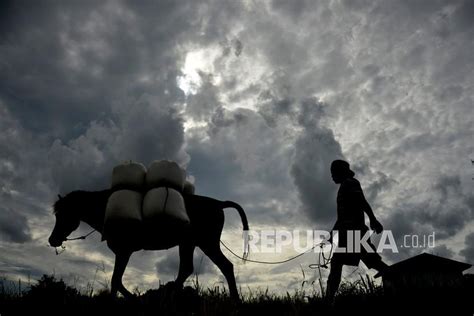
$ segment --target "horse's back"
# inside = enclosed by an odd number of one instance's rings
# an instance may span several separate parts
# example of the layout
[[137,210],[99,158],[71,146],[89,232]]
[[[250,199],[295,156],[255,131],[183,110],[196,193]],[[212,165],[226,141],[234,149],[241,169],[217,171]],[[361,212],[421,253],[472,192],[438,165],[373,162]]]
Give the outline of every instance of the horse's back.
[[197,212],[201,215],[205,215],[206,212],[214,211],[217,210],[222,209],[223,201],[222,201],[205,196],[203,196],[192,194],[183,194],[184,199],[186,208],[189,213]]

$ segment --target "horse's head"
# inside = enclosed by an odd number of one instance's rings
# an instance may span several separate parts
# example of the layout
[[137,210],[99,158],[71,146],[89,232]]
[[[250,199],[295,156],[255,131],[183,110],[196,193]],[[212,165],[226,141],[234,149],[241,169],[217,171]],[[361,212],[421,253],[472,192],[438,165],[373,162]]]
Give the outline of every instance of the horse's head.
[[53,230],[49,238],[49,244],[53,247],[58,247],[62,245],[62,244],[73,231],[77,229],[80,223],[80,219],[77,213],[74,209],[67,209],[73,207],[70,202],[70,196],[62,197],[58,195],[59,199],[55,202],[54,207],[54,213],[56,218],[56,222]]

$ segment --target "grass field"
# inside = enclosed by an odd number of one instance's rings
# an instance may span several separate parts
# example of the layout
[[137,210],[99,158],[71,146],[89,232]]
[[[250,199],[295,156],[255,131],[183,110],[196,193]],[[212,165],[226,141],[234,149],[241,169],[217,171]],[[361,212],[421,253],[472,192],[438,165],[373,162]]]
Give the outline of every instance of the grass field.
[[464,288],[462,292],[438,293],[418,290],[407,293],[399,293],[395,295],[387,295],[381,286],[376,284],[367,276],[361,276],[359,280],[351,283],[343,283],[335,301],[331,304],[326,303],[317,289],[309,293],[303,290],[283,295],[272,294],[268,290],[255,292],[246,291],[241,302],[235,302],[229,299],[228,294],[222,287],[210,288],[203,288],[199,286],[188,286],[181,290],[176,290],[171,283],[137,294],[136,299],[128,300],[121,297],[112,297],[106,287],[99,290],[88,288],[80,291],[51,276],[44,275],[40,280],[22,290],[23,285],[4,280],[0,284],[0,316],[17,315],[349,315],[373,315],[416,314],[431,315],[435,314],[462,315],[473,315],[472,292],[468,293]]

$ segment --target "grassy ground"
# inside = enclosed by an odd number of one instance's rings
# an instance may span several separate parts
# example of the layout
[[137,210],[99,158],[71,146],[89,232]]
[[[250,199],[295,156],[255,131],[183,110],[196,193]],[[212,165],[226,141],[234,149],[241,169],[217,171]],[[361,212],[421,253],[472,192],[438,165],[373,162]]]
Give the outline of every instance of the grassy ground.
[[[176,291],[171,283],[138,295],[134,300],[112,297],[106,288],[96,293],[87,289],[84,294],[53,277],[45,275],[36,283],[26,290],[7,288],[0,282],[0,316],[17,315],[345,315],[349,314],[360,315],[430,314],[473,315],[472,305],[461,305],[467,300],[458,293],[432,293],[416,291],[394,295],[387,295],[381,286],[376,285],[370,278],[361,276],[360,280],[352,283],[343,283],[336,299],[332,304],[328,304],[316,291],[309,293],[298,291],[284,295],[276,295],[267,291],[249,292],[242,297],[242,302],[235,302],[229,299],[226,291],[220,287],[204,289],[197,286],[189,287]],[[466,297],[474,293],[466,293]]]

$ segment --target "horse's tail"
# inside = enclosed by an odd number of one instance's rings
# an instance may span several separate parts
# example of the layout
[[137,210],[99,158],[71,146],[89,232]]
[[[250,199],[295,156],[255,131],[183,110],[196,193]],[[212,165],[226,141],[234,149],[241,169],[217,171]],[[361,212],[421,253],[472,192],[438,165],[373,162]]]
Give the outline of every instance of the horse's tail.
[[248,221],[244,210],[240,205],[232,201],[227,201],[223,202],[223,208],[233,208],[237,210],[241,218],[242,223],[243,225],[243,229],[244,231],[248,231],[249,229]]
[[227,201],[223,202],[223,208],[233,208],[237,210],[241,218],[241,219],[243,226],[244,251],[243,256],[243,260],[247,259],[250,250],[249,245],[249,227],[248,222],[245,211],[244,210],[239,204],[232,201]]

